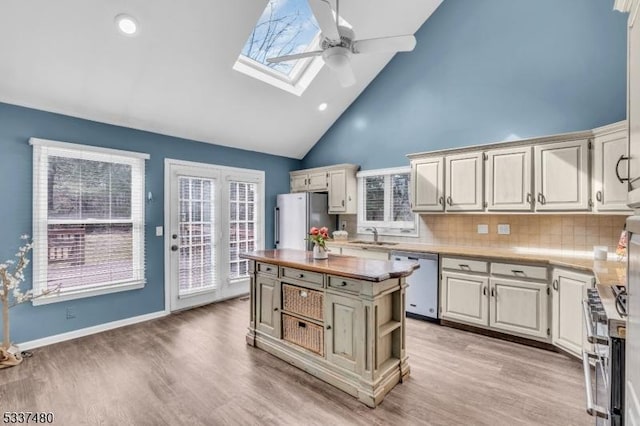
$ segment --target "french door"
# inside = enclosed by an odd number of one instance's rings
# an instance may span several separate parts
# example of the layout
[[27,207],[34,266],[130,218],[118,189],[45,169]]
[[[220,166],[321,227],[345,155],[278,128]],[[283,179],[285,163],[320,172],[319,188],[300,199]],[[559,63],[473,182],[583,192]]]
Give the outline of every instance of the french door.
[[166,279],[167,303],[171,311],[185,309],[241,295],[249,292],[248,261],[239,258],[239,253],[264,248],[264,233],[263,172],[173,160],[165,160],[165,219]]

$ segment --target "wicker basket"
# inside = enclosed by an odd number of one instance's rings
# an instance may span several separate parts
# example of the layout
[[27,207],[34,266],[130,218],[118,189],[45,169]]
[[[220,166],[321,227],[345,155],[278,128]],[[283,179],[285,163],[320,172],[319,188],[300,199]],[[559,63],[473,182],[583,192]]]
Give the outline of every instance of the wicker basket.
[[321,292],[286,284],[283,284],[282,288],[283,300],[283,309],[287,311],[320,321],[323,321],[324,316],[323,293]]
[[324,355],[324,331],[323,327],[286,314],[282,314],[283,339],[322,356]]

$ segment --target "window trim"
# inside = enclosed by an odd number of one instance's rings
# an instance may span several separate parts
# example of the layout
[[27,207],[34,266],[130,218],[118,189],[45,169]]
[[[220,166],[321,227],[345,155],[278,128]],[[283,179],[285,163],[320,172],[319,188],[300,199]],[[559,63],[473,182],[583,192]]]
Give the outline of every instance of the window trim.
[[[33,261],[33,276],[32,285],[34,294],[38,295],[45,289],[48,265],[48,238],[40,238],[48,234],[47,229],[49,223],[48,214],[48,178],[41,178],[43,163],[48,156],[58,154],[67,158],[94,159],[105,162],[104,156],[118,157],[119,161],[132,166],[132,197],[139,197],[139,206],[136,212],[136,203],[132,203],[133,247],[133,257],[134,269],[140,272],[141,276],[132,280],[119,281],[98,285],[88,285],[82,288],[75,288],[32,299],[32,306],[43,305],[143,288],[146,284],[145,251],[145,161],[150,158],[150,154],[115,149],[36,138],[30,138],[29,143],[33,148],[33,196],[32,232],[34,240]],[[116,223],[120,220],[85,220],[78,223]],[[135,231],[136,224],[139,220],[140,229]]]
[[[358,187],[357,233],[368,233],[367,228],[376,227],[379,235],[417,237],[419,236],[418,214],[414,213],[414,221],[394,222],[390,220],[389,216],[391,213],[391,185],[390,176],[396,174],[410,174],[410,167],[398,167],[394,168],[376,169],[357,172]],[[385,187],[384,210],[385,220],[381,221],[369,221],[365,220],[366,216],[365,207],[365,178],[375,176],[385,176]],[[410,232],[405,232],[410,228]],[[411,230],[410,224],[413,225]]]

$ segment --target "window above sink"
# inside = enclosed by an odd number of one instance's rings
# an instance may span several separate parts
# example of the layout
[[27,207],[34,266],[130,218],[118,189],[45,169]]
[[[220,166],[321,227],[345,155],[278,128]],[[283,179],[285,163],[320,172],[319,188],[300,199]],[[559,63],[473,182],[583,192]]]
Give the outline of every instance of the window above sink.
[[[362,234],[372,233],[372,228],[376,228],[379,235],[418,237],[418,215],[412,212],[409,195],[410,181],[410,167],[399,168],[381,169],[362,171],[357,174],[358,182],[358,209],[357,220],[358,226],[357,233]],[[375,244],[374,241],[358,241],[363,244]],[[376,245],[393,245],[380,242]]]

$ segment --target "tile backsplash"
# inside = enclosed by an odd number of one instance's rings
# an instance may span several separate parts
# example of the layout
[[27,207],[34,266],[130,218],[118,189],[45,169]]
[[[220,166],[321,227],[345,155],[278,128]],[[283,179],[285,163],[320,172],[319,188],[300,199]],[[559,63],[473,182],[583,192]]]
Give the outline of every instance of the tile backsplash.
[[[623,215],[547,215],[533,214],[513,215],[447,214],[445,215],[420,215],[419,238],[380,236],[381,240],[391,240],[440,245],[455,245],[497,248],[550,249],[561,251],[557,254],[567,254],[572,255],[582,253],[589,256],[593,251],[593,246],[598,245],[607,246],[610,253],[614,253],[627,216]],[[356,215],[345,215],[340,217],[340,221],[347,221],[347,230],[351,238],[372,238],[366,234],[356,234]],[[498,224],[508,224],[510,228],[510,235],[498,235]],[[478,225],[488,225],[488,234],[478,234]]]

